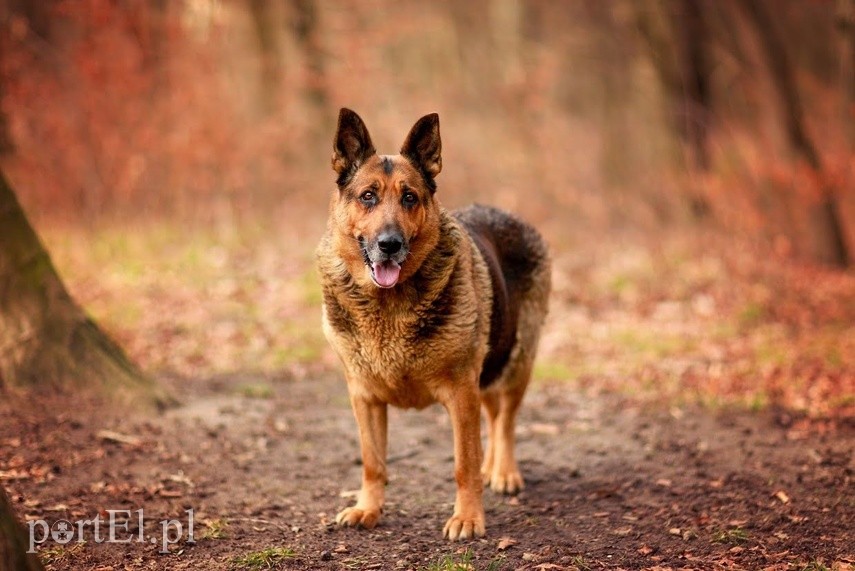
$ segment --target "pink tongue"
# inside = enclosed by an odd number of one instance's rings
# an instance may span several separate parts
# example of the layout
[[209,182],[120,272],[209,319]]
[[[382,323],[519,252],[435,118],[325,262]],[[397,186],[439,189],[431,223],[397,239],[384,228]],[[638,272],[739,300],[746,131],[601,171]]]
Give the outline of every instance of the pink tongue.
[[400,272],[400,265],[390,259],[384,262],[377,262],[373,263],[374,278],[378,285],[385,288],[393,287],[397,283]]

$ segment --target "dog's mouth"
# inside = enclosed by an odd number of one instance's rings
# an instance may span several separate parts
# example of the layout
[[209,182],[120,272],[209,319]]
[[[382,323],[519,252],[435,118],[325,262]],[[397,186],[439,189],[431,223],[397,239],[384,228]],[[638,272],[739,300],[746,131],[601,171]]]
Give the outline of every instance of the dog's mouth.
[[393,287],[397,284],[400,274],[401,268],[400,264],[393,260],[389,259],[381,262],[373,262],[370,267],[372,279],[376,285],[382,288],[389,288]]
[[394,287],[398,282],[401,270],[401,263],[391,258],[375,261],[371,259],[366,242],[363,238],[359,238],[360,248],[365,265],[368,267],[373,283],[378,287],[386,289]]

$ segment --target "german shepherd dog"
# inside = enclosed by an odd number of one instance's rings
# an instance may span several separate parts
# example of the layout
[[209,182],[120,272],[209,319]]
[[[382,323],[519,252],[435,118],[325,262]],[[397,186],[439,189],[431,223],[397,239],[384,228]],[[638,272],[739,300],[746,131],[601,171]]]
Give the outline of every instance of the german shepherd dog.
[[[387,479],[387,405],[421,409],[439,401],[446,409],[452,422],[457,490],[454,512],[442,531],[451,540],[479,537],[486,533],[482,494],[485,483],[498,493],[517,493],[524,485],[514,455],[514,420],[529,381],[550,290],[550,261],[544,241],[532,227],[499,209],[475,205],[452,213],[442,208],[436,196],[436,178],[442,167],[438,114],[425,115],[414,124],[398,155],[377,155],[365,124],[353,110],[341,109],[332,158],[338,188],[331,197],[328,227],[316,252],[323,291],[323,331],[342,362],[360,440],[363,464],[361,489],[356,503],[336,516],[339,525],[373,528],[381,516]],[[489,442],[482,461],[480,430],[480,404],[486,409]]]

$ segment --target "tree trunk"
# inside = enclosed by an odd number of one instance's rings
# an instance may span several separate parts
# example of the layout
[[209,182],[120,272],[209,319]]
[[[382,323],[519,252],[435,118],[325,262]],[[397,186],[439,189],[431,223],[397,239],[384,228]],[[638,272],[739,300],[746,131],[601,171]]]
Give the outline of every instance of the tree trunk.
[[251,15],[259,45],[261,57],[261,97],[260,102],[263,115],[268,116],[276,110],[279,90],[282,82],[282,71],[283,65],[280,52],[279,35],[281,31],[276,21],[278,3],[267,0],[251,0],[249,4]]
[[842,267],[848,266],[848,254],[837,203],[831,185],[825,172],[820,154],[805,129],[803,112],[785,43],[779,37],[773,21],[762,3],[757,0],[739,0],[739,4],[756,33],[780,101],[781,117],[790,146],[809,166],[816,174],[820,182],[821,197],[819,203],[811,206],[809,215],[816,242],[816,256],[820,261]]
[[673,129],[690,158],[686,166],[696,175],[688,186],[688,203],[693,216],[699,220],[707,218],[712,212],[702,187],[710,168],[708,133],[711,116],[710,79],[706,14],[703,0],[675,0],[665,3],[655,0],[650,0],[635,7],[636,25],[645,44],[665,95]]
[[56,272],[48,254],[30,225],[4,175],[0,172],[0,297],[0,389],[40,387],[105,390],[106,395],[120,400],[143,399],[160,407],[168,402],[167,396],[130,361],[121,348],[108,338],[70,297]]
[[[9,127],[7,115],[5,109],[2,105],[5,93],[4,77],[0,76],[0,157],[11,154],[14,150],[14,146]],[[8,35],[11,33],[11,18],[12,14],[8,6],[0,2],[0,33]],[[0,45],[0,50],[7,49],[6,47]],[[2,57],[0,57],[0,64],[2,64]]]
[[[0,106],[0,157],[14,153],[14,146],[9,127],[7,116],[4,109]],[[0,102],[2,102],[4,96],[3,79],[4,78],[0,77]]]
[[[313,0],[292,0],[292,5],[294,21],[293,28],[297,42],[303,52],[306,69],[306,79],[305,94],[311,110],[314,115],[314,124],[320,126],[328,125],[332,120],[326,74],[325,56],[321,33],[320,20],[318,12],[318,3]],[[314,136],[325,136],[325,130],[319,129]]]
[[846,137],[846,149],[851,153],[855,152],[855,121],[852,116],[855,112],[855,0],[838,0],[838,21],[840,52],[840,79],[842,96],[841,103],[841,121]]
[[4,489],[0,485],[0,571],[43,571],[43,567],[36,554],[26,554],[29,544],[25,530],[18,522],[8,497]]

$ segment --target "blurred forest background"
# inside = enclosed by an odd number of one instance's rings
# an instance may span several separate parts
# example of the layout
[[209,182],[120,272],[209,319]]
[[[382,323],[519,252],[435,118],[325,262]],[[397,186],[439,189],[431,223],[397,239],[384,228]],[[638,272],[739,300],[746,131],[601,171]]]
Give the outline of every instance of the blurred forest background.
[[226,219],[273,208],[302,209],[313,218],[329,187],[328,154],[337,108],[346,105],[361,111],[384,149],[395,151],[407,126],[423,113],[437,111],[442,117],[448,161],[442,180],[446,201],[490,200],[534,216],[552,214],[564,224],[602,231],[629,226],[652,230],[685,218],[687,211],[737,230],[778,240],[780,247],[835,260],[840,256],[824,233],[842,231],[847,244],[853,244],[853,40],[844,18],[851,18],[852,1],[816,0],[615,0],[604,2],[492,0],[433,2],[159,0],[7,1],[3,19],[2,132],[4,163],[29,211],[38,217],[98,218],[112,212]]
[[489,0],[420,2],[375,0],[5,0],[0,6],[0,164],[76,298],[150,371],[195,375],[254,369],[302,374],[334,365],[316,326],[319,295],[311,261],[335,181],[328,162],[338,107],[349,106],[364,117],[380,152],[395,153],[412,123],[428,111],[440,113],[445,161],[438,192],[446,207],[480,200],[518,212],[540,225],[556,251],[556,298],[551,335],[544,340],[541,378],[638,379],[638,387],[696,388],[712,398],[735,391],[761,404],[794,392],[794,405],[853,406],[851,274],[827,268],[847,266],[855,243],[855,37],[852,0],[619,0],[599,1]]

